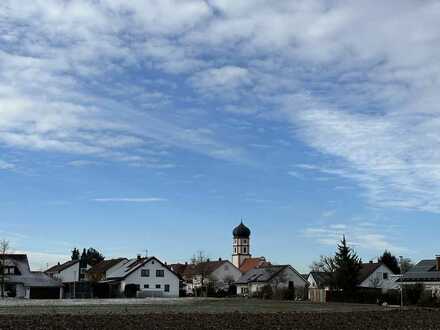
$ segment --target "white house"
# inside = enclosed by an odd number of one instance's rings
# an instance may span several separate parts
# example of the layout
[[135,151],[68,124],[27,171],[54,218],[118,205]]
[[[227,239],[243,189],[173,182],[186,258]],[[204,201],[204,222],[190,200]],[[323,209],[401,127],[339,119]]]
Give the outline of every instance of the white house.
[[111,286],[113,291],[117,293],[118,296],[135,297],[178,297],[180,280],[178,275],[167,266],[155,257],[143,258],[140,257],[129,260],[122,264],[117,268],[107,274],[106,280],[101,283],[106,283]]
[[328,291],[329,287],[326,282],[326,277],[330,275],[326,274],[328,273],[316,271],[313,271],[308,274],[307,279],[309,286],[310,289],[324,289]]
[[291,265],[273,265],[270,266],[255,268],[240,277],[235,283],[237,287],[237,294],[244,296],[251,296],[261,291],[264,286],[269,285],[275,290],[280,289],[294,288],[297,296],[302,298],[306,297],[308,284],[307,280],[302,277]]
[[187,289],[187,293],[192,294],[198,288],[211,284],[216,291],[221,290],[227,291],[230,285],[239,279],[242,275],[239,269],[233,264],[230,261],[219,259],[215,261],[208,261],[195,264],[175,264],[170,266],[183,278]]
[[71,260],[62,264],[58,263],[58,264],[46,270],[45,273],[53,278],[58,280],[65,284],[70,283],[79,282],[85,280],[85,275],[88,269],[90,269],[90,265],[82,266],[80,260]]
[[363,263],[360,270],[358,281],[358,287],[373,288],[379,288],[385,291],[398,288],[398,284],[396,282],[396,278],[391,275],[395,275],[385,264],[381,263],[375,263],[371,262],[369,263]]
[[39,272],[31,271],[29,265],[27,255],[23,254],[5,254],[4,269],[6,286],[5,287],[6,295],[10,297],[33,299],[43,299],[47,298],[56,299],[61,298],[63,292],[61,283],[51,278],[43,272]]

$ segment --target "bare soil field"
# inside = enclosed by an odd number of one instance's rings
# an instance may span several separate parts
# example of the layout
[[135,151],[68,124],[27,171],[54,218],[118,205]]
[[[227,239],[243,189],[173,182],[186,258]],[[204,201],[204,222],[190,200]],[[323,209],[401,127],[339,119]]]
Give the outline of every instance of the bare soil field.
[[440,329],[440,311],[429,309],[410,309],[386,308],[370,305],[346,304],[329,304],[321,305],[305,303],[234,299],[219,300],[212,299],[182,299],[177,301],[163,300],[131,300],[127,303],[116,301],[79,301],[43,302],[25,302],[0,304],[0,329],[165,329],[321,329]]

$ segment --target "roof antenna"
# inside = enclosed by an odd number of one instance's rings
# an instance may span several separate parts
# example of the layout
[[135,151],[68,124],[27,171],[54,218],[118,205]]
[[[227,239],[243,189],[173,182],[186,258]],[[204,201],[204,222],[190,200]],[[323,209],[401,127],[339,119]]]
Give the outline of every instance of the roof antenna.
[[146,248],[145,253],[146,259],[148,256],[148,248],[147,250]]

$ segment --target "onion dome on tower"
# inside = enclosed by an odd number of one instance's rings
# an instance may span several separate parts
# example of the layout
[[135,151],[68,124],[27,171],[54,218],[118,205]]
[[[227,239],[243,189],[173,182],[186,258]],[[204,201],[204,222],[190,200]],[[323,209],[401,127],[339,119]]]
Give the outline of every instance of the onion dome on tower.
[[250,236],[251,232],[249,228],[244,225],[242,221],[241,222],[238,226],[234,228],[233,232],[233,236],[237,238],[247,238]]

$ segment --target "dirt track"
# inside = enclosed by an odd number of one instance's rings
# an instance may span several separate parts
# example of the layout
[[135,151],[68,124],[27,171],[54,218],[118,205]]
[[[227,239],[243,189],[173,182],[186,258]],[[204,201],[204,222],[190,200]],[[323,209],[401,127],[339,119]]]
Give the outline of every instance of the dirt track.
[[316,312],[264,313],[159,313],[135,314],[122,314],[118,313],[93,315],[87,314],[55,314],[23,315],[0,315],[0,329],[7,329],[144,329],[276,329],[369,329],[439,329],[440,321],[440,312],[431,310],[408,310],[404,311],[392,310],[390,311],[340,312],[330,313],[326,312],[322,313]]

